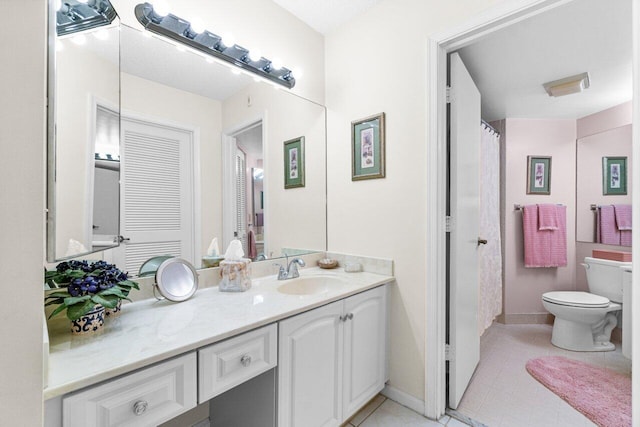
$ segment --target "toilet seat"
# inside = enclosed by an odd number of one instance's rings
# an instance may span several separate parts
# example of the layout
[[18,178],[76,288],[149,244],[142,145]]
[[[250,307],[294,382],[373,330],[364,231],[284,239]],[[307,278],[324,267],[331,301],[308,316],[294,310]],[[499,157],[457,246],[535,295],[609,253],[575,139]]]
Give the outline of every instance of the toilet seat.
[[543,294],[542,300],[554,304],[577,307],[590,308],[604,308],[610,305],[610,301],[608,298],[581,291],[554,291]]

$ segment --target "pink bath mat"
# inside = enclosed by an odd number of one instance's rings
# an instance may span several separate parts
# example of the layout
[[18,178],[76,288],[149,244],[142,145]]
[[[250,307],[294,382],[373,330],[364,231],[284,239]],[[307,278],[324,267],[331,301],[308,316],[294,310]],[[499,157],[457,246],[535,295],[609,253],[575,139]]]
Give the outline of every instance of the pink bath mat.
[[632,402],[631,385],[631,378],[607,369],[596,367],[580,361],[568,359],[560,356],[549,356],[530,360],[526,363],[526,369],[533,377],[599,426],[606,427],[620,427],[631,426],[631,406]]

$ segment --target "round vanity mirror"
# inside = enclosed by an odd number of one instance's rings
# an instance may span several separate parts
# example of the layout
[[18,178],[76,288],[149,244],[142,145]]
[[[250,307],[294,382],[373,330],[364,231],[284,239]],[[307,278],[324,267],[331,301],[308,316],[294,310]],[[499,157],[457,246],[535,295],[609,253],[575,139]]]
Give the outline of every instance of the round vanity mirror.
[[194,267],[186,260],[179,258],[168,258],[161,263],[158,268],[155,275],[156,282],[154,288],[154,294],[157,289],[162,296],[168,300],[178,302],[186,300],[192,296],[196,291],[198,287],[198,275]]

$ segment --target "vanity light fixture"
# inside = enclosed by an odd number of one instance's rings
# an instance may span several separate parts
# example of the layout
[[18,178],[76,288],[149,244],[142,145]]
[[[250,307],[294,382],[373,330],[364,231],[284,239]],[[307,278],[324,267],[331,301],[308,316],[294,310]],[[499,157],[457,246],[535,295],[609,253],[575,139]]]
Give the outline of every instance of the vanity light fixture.
[[109,25],[118,15],[109,0],[57,0],[55,3],[56,9],[56,32],[58,36],[66,35],[102,26]]
[[284,67],[276,68],[272,61],[259,55],[250,54],[249,50],[233,43],[226,44],[222,37],[207,30],[197,32],[194,27],[200,31],[201,24],[195,25],[172,14],[160,15],[150,3],[140,3],[135,8],[135,14],[138,21],[148,30],[188,46],[196,50],[255,74],[270,81],[286,87],[290,89],[294,87],[296,81],[291,70]]
[[589,74],[586,72],[580,74],[549,82],[542,84],[549,96],[554,97],[558,97],[581,92],[590,87]]

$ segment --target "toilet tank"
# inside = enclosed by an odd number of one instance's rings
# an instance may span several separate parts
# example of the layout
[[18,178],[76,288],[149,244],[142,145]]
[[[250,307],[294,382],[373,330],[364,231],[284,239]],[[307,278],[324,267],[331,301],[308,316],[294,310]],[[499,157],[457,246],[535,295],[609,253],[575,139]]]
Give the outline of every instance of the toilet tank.
[[631,262],[624,262],[608,260],[598,258],[586,257],[583,265],[585,266],[589,291],[594,294],[603,296],[614,302],[622,303],[623,290],[622,273],[623,271],[621,267],[631,267]]

